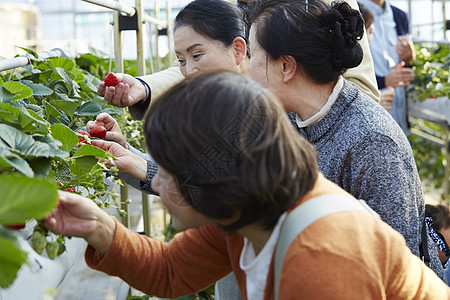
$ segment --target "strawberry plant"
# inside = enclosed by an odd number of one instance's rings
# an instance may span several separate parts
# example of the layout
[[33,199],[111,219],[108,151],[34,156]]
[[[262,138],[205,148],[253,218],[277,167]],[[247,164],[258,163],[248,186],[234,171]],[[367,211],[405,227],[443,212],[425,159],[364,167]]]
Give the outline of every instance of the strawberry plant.
[[415,97],[420,101],[430,98],[436,98],[449,95],[450,91],[450,79],[449,74],[450,60],[449,45],[439,44],[432,44],[427,46],[423,46],[416,44],[416,59],[413,63],[413,67],[415,71],[415,77],[410,86],[408,86],[408,92],[411,97]]
[[[118,171],[106,168],[104,162],[115,160],[112,156],[104,151],[89,144],[89,136],[74,132],[83,128],[87,121],[94,119],[97,114],[104,112],[117,116],[122,112],[118,109],[108,106],[104,100],[96,94],[100,79],[79,68],[72,60],[65,58],[40,59],[34,51],[26,50],[32,55],[31,64],[17,71],[0,72],[0,187],[2,191],[0,214],[0,266],[0,288],[8,287],[13,281],[20,267],[26,260],[26,254],[17,247],[17,237],[11,229],[11,225],[22,224],[31,219],[40,219],[56,205],[58,189],[82,194],[92,199],[101,207],[107,208],[115,206],[118,195],[112,191],[108,191],[103,182],[106,176]],[[46,254],[52,259],[64,252],[66,237],[54,235],[48,232],[42,222],[37,222],[31,242],[37,252]],[[80,143],[79,137],[85,139],[86,143]]]
[[[415,72],[415,78],[407,89],[408,97],[414,101],[422,101],[426,99],[430,99],[442,97],[448,97],[450,93],[450,76],[449,72],[450,62],[450,45],[433,43],[431,44],[415,44],[417,57],[413,64]],[[423,182],[428,182],[434,188],[441,188],[444,182],[445,176],[444,165],[449,162],[445,162],[445,154],[442,146],[415,135],[410,135],[409,138],[417,165],[420,176]],[[423,131],[445,140],[445,130],[437,124],[414,118],[410,118],[411,127]]]

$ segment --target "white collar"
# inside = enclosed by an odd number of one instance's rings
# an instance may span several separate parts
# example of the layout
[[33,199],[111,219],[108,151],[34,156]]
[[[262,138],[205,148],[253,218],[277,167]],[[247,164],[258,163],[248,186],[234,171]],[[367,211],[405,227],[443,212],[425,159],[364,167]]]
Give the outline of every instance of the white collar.
[[304,121],[303,121],[297,113],[296,118],[296,122],[298,127],[301,128],[307,127],[316,123],[326,116],[331,109],[331,108],[336,101],[342,89],[344,84],[344,80],[342,76],[339,76],[338,80],[333,90],[328,99],[326,104],[314,115],[308,119]]

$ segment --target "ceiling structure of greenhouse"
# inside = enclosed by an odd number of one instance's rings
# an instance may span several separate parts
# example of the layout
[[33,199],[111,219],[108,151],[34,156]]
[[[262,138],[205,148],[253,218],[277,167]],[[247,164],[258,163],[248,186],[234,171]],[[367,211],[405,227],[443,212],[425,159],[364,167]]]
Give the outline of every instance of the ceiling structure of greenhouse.
[[[0,33],[3,39],[0,49],[0,57],[9,58],[15,55],[24,53],[19,47],[31,48],[39,52],[55,48],[60,48],[74,56],[89,52],[93,49],[103,52],[107,55],[113,52],[112,33],[112,10],[79,0],[58,1],[54,0],[0,0]],[[415,40],[426,41],[446,41],[445,21],[445,17],[450,15],[444,1],[436,0],[391,0],[392,4],[399,7],[409,14],[412,34]],[[176,15],[180,8],[191,0],[178,0],[160,1],[148,0],[143,2],[146,13],[152,15],[156,2],[160,6],[161,12],[160,18],[165,18],[165,6],[168,1],[172,8],[172,18]],[[136,52],[136,38],[134,32],[125,32],[123,36],[124,59],[134,59]],[[152,38],[147,38],[145,50],[148,56],[153,56],[156,50]],[[159,49],[160,55],[164,56],[168,50],[163,36]],[[144,27],[146,37],[151,37],[155,27],[148,24]],[[121,0],[123,4],[134,6],[134,0]]]

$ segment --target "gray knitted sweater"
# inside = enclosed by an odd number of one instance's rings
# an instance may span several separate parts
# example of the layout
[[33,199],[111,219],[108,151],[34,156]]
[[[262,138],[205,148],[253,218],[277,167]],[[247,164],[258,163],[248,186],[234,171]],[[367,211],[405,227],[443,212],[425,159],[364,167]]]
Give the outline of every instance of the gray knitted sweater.
[[[424,198],[420,180],[411,148],[405,134],[386,110],[346,80],[344,86],[338,98],[327,115],[318,122],[308,127],[298,129],[301,134],[317,148],[318,153],[319,169],[328,179],[334,182],[358,199],[364,199],[379,214],[382,219],[403,235],[408,246],[415,255],[419,256],[419,246],[424,217]],[[436,248],[429,237],[428,243],[431,260],[431,267],[440,277],[444,278],[443,268],[439,260]],[[288,115],[296,127],[295,117],[292,113]]]

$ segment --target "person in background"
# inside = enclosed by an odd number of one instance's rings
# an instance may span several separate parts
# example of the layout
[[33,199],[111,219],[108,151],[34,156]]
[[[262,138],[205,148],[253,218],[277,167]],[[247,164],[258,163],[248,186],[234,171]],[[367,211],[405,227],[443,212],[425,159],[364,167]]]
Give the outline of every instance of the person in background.
[[448,244],[450,241],[450,211],[448,205],[436,205],[426,204],[426,208],[425,213],[427,222],[434,232],[432,236],[433,240],[434,241],[439,252],[439,256],[445,269],[445,271],[447,282],[450,286],[450,264],[449,260],[450,256],[450,249]]
[[370,49],[373,59],[378,88],[382,90],[389,87],[395,88],[395,95],[393,104],[389,112],[401,127],[406,134],[410,133],[408,118],[406,88],[414,78],[414,71],[408,67],[411,62],[415,60],[415,49],[410,34],[408,18],[405,12],[390,4],[389,0],[357,0],[370,10],[374,16],[374,20],[373,39],[370,44]]
[[[233,271],[244,299],[259,300],[275,299],[273,257],[283,222],[292,209],[317,197],[344,197],[349,201],[357,200],[319,173],[315,148],[294,131],[278,99],[271,93],[247,77],[235,73],[223,72],[203,75],[180,83],[161,96],[146,115],[144,131],[148,149],[160,166],[152,187],[160,196],[172,217],[175,228],[181,231],[169,243],[132,232],[97,206],[92,200],[74,193],[60,192],[58,205],[51,214],[44,219],[47,227],[57,234],[82,237],[89,243],[84,257],[90,267],[121,278],[136,289],[161,298],[174,298],[195,293]],[[361,211],[344,211],[325,216],[313,223],[294,239],[284,257],[281,272],[278,299],[432,299],[437,300],[450,298],[450,288],[417,257],[412,254],[401,235],[375,216]],[[106,144],[121,169],[131,165],[129,151],[114,142],[94,140],[93,145]],[[127,170],[136,177],[135,168]]]
[[[372,41],[373,37],[374,26],[373,21],[374,23],[374,17],[370,10],[364,5],[358,2],[359,9],[363,18],[365,23],[365,27],[369,44]],[[391,110],[395,95],[395,90],[392,86],[384,88],[380,91],[380,104],[387,110]]]

